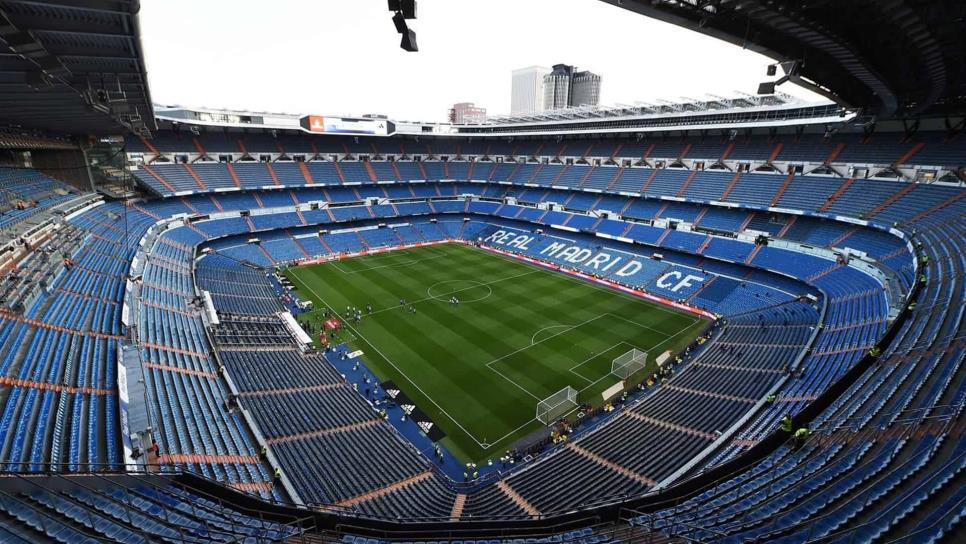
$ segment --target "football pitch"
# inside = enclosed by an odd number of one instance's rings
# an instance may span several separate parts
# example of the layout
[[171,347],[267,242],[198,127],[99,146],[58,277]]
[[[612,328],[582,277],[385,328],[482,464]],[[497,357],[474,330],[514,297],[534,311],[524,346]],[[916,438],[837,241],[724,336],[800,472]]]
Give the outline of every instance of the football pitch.
[[[611,372],[612,360],[634,348],[648,352],[648,367],[632,376],[628,383],[636,383],[654,370],[653,358],[667,350],[677,353],[703,330],[704,319],[567,275],[463,244],[444,244],[396,251],[289,269],[285,272],[301,298],[314,301],[316,312],[326,306],[344,316],[347,306],[364,310],[361,322],[348,321],[339,339],[364,352],[362,359],[381,381],[392,380],[447,434],[442,443],[462,462],[481,462],[501,456],[513,443],[542,426],[535,416],[538,402],[570,385],[579,392],[578,401],[598,406],[603,403],[601,392],[619,382]],[[372,305],[372,313],[365,314],[366,305]]]

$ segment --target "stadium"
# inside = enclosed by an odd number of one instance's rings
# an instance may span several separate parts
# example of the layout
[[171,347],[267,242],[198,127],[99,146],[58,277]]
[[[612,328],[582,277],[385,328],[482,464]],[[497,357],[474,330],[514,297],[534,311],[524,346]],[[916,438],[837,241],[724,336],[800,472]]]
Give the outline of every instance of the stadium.
[[127,0],[0,0],[0,465],[0,542],[341,542],[345,543],[872,542],[966,542],[966,437],[963,432],[966,273],[966,4],[957,1],[799,2],[752,0],[605,0],[620,17],[650,18],[748,48],[776,61],[768,75],[811,89],[826,100],[804,102],[763,83],[760,94],[613,107],[583,107],[462,124],[162,106],[153,103],[145,66],[138,2]]

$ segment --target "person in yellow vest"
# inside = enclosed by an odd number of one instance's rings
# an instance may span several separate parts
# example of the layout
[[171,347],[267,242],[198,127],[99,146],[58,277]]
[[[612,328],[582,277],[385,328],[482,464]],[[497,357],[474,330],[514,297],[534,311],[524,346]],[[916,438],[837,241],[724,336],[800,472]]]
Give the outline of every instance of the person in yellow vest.
[[781,418],[781,431],[791,434],[793,430],[793,424],[792,419],[790,415],[787,414]]

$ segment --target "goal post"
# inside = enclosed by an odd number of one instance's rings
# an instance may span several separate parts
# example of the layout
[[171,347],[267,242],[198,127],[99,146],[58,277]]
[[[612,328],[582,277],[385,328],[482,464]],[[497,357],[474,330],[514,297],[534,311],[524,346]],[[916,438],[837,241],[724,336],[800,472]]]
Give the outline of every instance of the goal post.
[[577,391],[572,387],[568,386],[538,402],[536,409],[536,419],[545,425],[549,425],[578,406],[577,397]]
[[611,374],[621,379],[626,379],[635,373],[641,370],[645,367],[646,363],[647,352],[635,348],[615,358],[612,362]]

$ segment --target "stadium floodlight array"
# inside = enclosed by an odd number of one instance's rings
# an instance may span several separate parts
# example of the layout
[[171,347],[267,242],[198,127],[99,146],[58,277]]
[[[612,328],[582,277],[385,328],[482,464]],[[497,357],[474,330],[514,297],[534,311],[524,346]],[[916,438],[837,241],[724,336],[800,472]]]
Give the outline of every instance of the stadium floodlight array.
[[538,402],[536,410],[536,419],[545,425],[549,425],[561,417],[565,415],[577,407],[577,392],[572,386],[568,386]]
[[388,6],[389,10],[394,12],[393,21],[397,32],[402,35],[401,48],[409,52],[417,52],[418,48],[416,40],[416,33],[408,27],[407,20],[411,20],[416,19],[417,5],[416,0],[388,0]]
[[620,379],[626,379],[638,371],[644,368],[646,363],[647,352],[635,348],[615,358],[612,362],[612,368],[611,373]]

